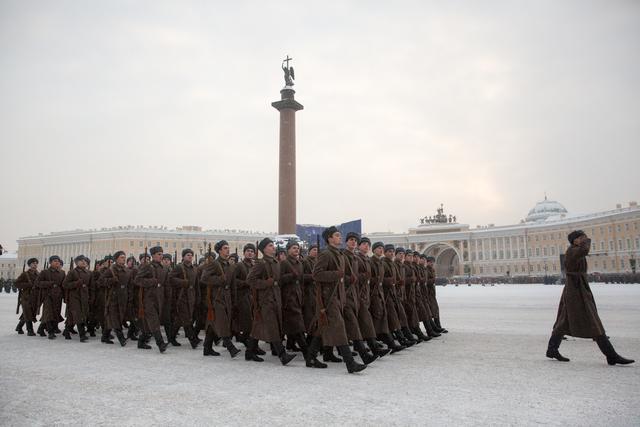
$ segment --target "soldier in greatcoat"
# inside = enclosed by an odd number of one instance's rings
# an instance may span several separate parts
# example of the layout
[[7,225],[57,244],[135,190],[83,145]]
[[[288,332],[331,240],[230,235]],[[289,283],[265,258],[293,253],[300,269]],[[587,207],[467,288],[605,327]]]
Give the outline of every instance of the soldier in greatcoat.
[[121,346],[125,346],[127,341],[122,330],[123,325],[127,316],[127,310],[129,303],[129,290],[132,280],[132,271],[126,267],[126,254],[122,251],[117,251],[113,257],[115,261],[111,266],[103,271],[100,279],[106,288],[105,301],[105,328],[103,331],[101,341],[107,344],[113,344],[111,337],[111,330],[115,333],[118,340]]
[[297,355],[287,353],[282,343],[283,328],[282,323],[282,309],[281,292],[279,284],[280,276],[280,270],[279,265],[275,258],[276,250],[273,240],[266,238],[259,242],[257,249],[263,253],[262,259],[258,260],[250,271],[247,280],[252,291],[253,313],[253,322],[250,336],[247,340],[247,349],[244,358],[249,361],[261,362],[265,361],[258,354],[258,341],[264,341],[271,344],[283,365],[287,364]]
[[344,285],[344,280],[346,268],[346,259],[339,249],[341,242],[341,232],[333,225],[323,231],[323,238],[327,245],[326,249],[321,252],[314,267],[313,276],[316,283],[316,311],[318,319],[318,331],[324,345],[337,347],[347,367],[349,373],[358,372],[366,368],[366,364],[360,364],[354,360],[348,341],[343,314],[346,301],[346,295]]
[[569,362],[568,358],[563,357],[559,352],[559,347],[564,335],[582,338],[590,338],[596,341],[597,345],[605,356],[609,365],[634,363],[634,360],[627,359],[617,354],[606,333],[597,311],[595,300],[589,285],[587,278],[588,267],[586,257],[589,253],[591,246],[591,239],[581,230],[575,230],[568,235],[570,246],[567,250],[565,256],[566,283],[564,287],[559,305],[557,316],[549,342],[546,356],[560,361]]
[[89,339],[86,335],[86,325],[89,314],[89,287],[91,280],[91,273],[88,269],[89,259],[82,255],[80,255],[74,258],[75,268],[71,269],[65,278],[62,286],[64,290],[67,307],[67,324],[63,333],[66,339],[71,339],[70,331],[74,325],[78,328],[80,342],[85,342]]
[[33,325],[36,321],[37,312],[39,308],[38,303],[38,290],[35,286],[38,276],[38,260],[35,258],[31,258],[27,261],[28,269],[22,273],[16,280],[15,284],[19,291],[19,300],[22,310],[16,330],[20,334],[24,334],[22,327],[26,324],[28,336],[35,336]]
[[62,294],[63,294],[62,285],[65,277],[65,273],[61,268],[61,259],[56,255],[49,257],[49,267],[41,272],[36,281],[36,286],[40,292],[40,299],[42,302],[42,315],[40,319],[41,325],[39,329],[42,328],[47,330],[49,339],[56,339],[55,333],[60,330],[56,326],[63,320],[61,316]]
[[246,341],[251,332],[253,312],[252,311],[252,303],[251,290],[247,278],[251,269],[253,268],[257,248],[254,244],[250,243],[243,246],[243,259],[235,265],[232,282],[233,309],[232,324],[232,329],[236,336],[236,341],[241,342],[246,345]]
[[409,339],[403,334],[399,311],[402,304],[397,293],[397,280],[398,273],[394,263],[395,251],[395,247],[390,244],[384,245],[384,258],[382,258],[383,274],[382,280],[387,312],[388,326],[394,338],[403,346],[408,347],[414,345],[415,341]]
[[172,335],[174,341],[180,327],[184,328],[185,334],[194,350],[200,342],[196,336],[192,321],[196,300],[196,290],[199,286],[197,269],[193,264],[193,260],[194,252],[189,248],[182,250],[182,262],[178,264],[170,273],[170,286],[174,287],[175,301],[175,311]]
[[168,270],[161,264],[163,252],[162,246],[151,247],[149,251],[151,258],[151,262],[143,264],[139,267],[135,282],[139,289],[141,304],[140,316],[143,320],[143,336],[139,337],[138,342],[138,348],[147,349],[151,348],[146,343],[148,336],[153,336],[160,352],[163,353],[166,349],[168,345],[164,340],[160,330],[161,324],[162,307],[164,300],[164,288],[168,283]]

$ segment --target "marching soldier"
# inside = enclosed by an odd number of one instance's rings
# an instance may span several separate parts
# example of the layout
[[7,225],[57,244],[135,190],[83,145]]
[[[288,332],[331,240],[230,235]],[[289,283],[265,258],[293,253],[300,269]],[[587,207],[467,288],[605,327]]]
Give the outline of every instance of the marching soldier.
[[414,344],[418,343],[418,341],[412,334],[409,329],[409,323],[407,313],[405,310],[405,302],[407,297],[407,293],[405,280],[405,268],[404,263],[405,249],[401,247],[397,247],[396,249],[394,261],[394,267],[396,271],[396,293],[398,301],[397,311],[401,326],[401,330],[406,339]]
[[[130,340],[137,341],[138,325],[138,321],[137,317],[138,307],[136,295],[135,277],[137,272],[136,260],[134,256],[130,256],[127,260],[127,268],[130,272],[131,275],[127,291],[127,309],[126,320],[128,323],[127,339]],[[141,258],[144,257],[144,254],[140,254]]]
[[280,266],[274,257],[277,253],[274,243],[270,238],[265,238],[258,244],[258,248],[263,254],[263,258],[257,261],[249,273],[247,280],[252,291],[253,309],[253,322],[250,336],[247,341],[247,349],[245,353],[245,360],[259,362],[265,361],[258,354],[258,340],[270,343],[278,355],[282,365],[288,364],[297,355],[287,353],[282,343],[282,308],[281,293],[279,285],[280,275]]
[[[383,349],[376,340],[377,335],[370,309],[371,307],[371,301],[372,287],[377,287],[377,283],[372,283],[372,263],[368,256],[369,249],[371,244],[370,239],[366,237],[361,237],[358,242],[358,251],[355,253],[358,260],[358,305],[359,307],[357,315],[361,333],[375,356],[382,357],[390,352],[391,348]],[[383,292],[380,288],[376,292]],[[350,248],[348,243],[347,248]]]
[[47,329],[49,339],[56,339],[55,333],[58,331],[57,324],[63,320],[60,314],[62,301],[62,284],[66,275],[61,269],[61,259],[56,255],[49,257],[49,268],[42,271],[39,275],[36,281],[36,287],[40,289],[40,299],[42,302],[43,308],[40,327],[38,329],[38,333],[44,337],[44,329]]
[[397,271],[394,264],[395,249],[393,245],[388,244],[384,246],[384,258],[382,259],[383,273],[383,279],[382,279],[387,312],[387,316],[389,329],[393,335],[402,346],[409,347],[416,343],[409,339],[403,334],[399,311],[401,304],[398,297],[396,284],[397,282]]
[[233,272],[232,288],[233,294],[233,312],[232,329],[236,336],[236,341],[247,345],[246,341],[251,331],[252,319],[252,307],[251,290],[247,280],[248,275],[254,264],[254,259],[256,252],[256,248],[254,244],[248,243],[243,248],[243,257],[242,261],[237,263]]
[[[162,314],[162,322],[168,342],[174,346],[180,346],[173,335],[173,329],[174,305],[174,287],[169,285],[164,287],[163,311]],[[172,259],[171,255],[167,253],[163,253],[161,264],[166,269],[169,274],[172,269]]]
[[106,256],[105,258],[97,263],[97,267],[92,274],[92,285],[89,292],[93,291],[93,296],[91,297],[92,317],[92,321],[89,326],[89,333],[91,337],[95,337],[95,329],[101,328],[102,332],[106,329],[105,324],[105,319],[104,315],[105,311],[106,293],[106,287],[100,280],[102,273],[111,266],[113,258],[110,256]]
[[312,274],[319,249],[316,244],[312,244],[309,248],[308,256],[303,259],[303,316],[305,324],[305,328],[308,335],[307,341],[310,341],[312,334],[312,324],[315,314],[315,285]]
[[549,342],[546,357],[565,362],[570,361],[559,353],[559,347],[564,335],[585,338],[592,338],[606,357],[608,365],[620,364],[624,365],[634,363],[634,360],[624,358],[617,353],[609,340],[598,314],[594,298],[587,280],[587,262],[586,257],[589,253],[591,246],[591,241],[582,230],[575,230],[568,235],[568,239],[571,246],[567,249],[565,257],[566,281],[558,308],[557,316]]
[[439,333],[449,333],[446,329],[442,327],[440,323],[439,306],[437,302],[435,282],[436,282],[436,274],[434,266],[435,258],[431,256],[426,258],[427,280],[428,299],[432,316],[434,324],[432,325],[434,330]]
[[423,324],[427,332],[427,336],[432,338],[441,336],[442,335],[434,330],[435,325],[433,321],[429,303],[427,284],[426,257],[425,255],[414,252],[414,263],[417,258],[418,262],[416,269],[418,280],[416,287],[416,307],[419,319]]
[[89,313],[89,287],[91,280],[91,273],[87,270],[90,260],[81,254],[74,259],[75,269],[71,264],[69,273],[66,276],[62,285],[65,291],[67,308],[67,324],[63,333],[65,339],[71,339],[70,331],[75,324],[78,328],[80,342],[86,342],[88,339],[85,328]]
[[358,275],[359,263],[355,251],[360,236],[357,233],[349,232],[346,237],[346,249],[342,251],[345,261],[345,270],[344,283],[346,299],[343,312],[347,337],[353,344],[354,349],[358,353],[365,364],[369,364],[375,360],[378,356],[370,353],[368,348],[364,345],[358,315],[360,308],[360,299],[358,281]]
[[204,356],[217,356],[220,354],[212,349],[216,336],[222,338],[224,347],[228,350],[232,358],[236,356],[241,351],[235,347],[231,339],[231,316],[232,304],[230,286],[230,265],[228,261],[229,253],[229,245],[224,239],[215,244],[215,250],[218,254],[218,258],[212,262],[208,262],[202,273],[200,280],[206,286],[207,292],[207,326],[203,352]]
[[27,262],[28,270],[23,272],[16,280],[16,286],[19,290],[19,301],[22,311],[16,330],[19,334],[24,334],[22,327],[26,324],[28,336],[36,336],[32,325],[36,321],[36,317],[38,310],[38,291],[35,286],[38,276],[38,260],[35,258],[30,258]]
[[349,373],[359,372],[367,367],[363,364],[357,363],[354,359],[349,346],[343,313],[346,302],[346,295],[344,285],[344,279],[346,268],[346,261],[339,249],[341,241],[341,235],[337,227],[333,226],[323,230],[323,238],[327,244],[327,249],[319,254],[318,260],[314,267],[313,276],[317,286],[316,293],[317,298],[316,307],[319,334],[322,338],[322,343],[326,346],[337,347],[347,367]]
[[418,278],[417,271],[414,264],[414,252],[411,250],[406,250],[405,257],[403,264],[405,268],[405,285],[406,297],[404,302],[405,310],[409,327],[409,331],[417,337],[418,342],[428,341],[432,338],[424,334],[420,328],[420,320],[418,314],[416,298],[417,293],[421,295],[417,289]]
[[189,341],[193,349],[197,348],[199,341],[196,336],[192,321],[194,309],[196,301],[196,289],[199,287],[197,270],[193,263],[194,252],[190,249],[184,249],[182,252],[182,262],[173,269],[170,274],[170,283],[174,288],[176,294],[175,307],[175,320],[173,326],[172,337],[174,341],[180,327],[184,328],[185,334]]
[[[383,264],[384,252],[384,246],[383,242],[375,242],[372,247],[373,255],[369,259],[371,263],[370,307],[370,311],[377,336],[380,339],[391,349],[391,353],[396,353],[406,348],[405,346],[397,344],[391,334],[389,325],[392,323],[388,320],[387,309],[387,304],[385,297],[384,275],[385,271]],[[360,250],[364,253],[369,251],[366,246]],[[396,319],[397,323],[397,314],[392,314]]]
[[113,344],[110,335],[113,330],[121,346],[125,346],[127,341],[122,330],[122,326],[124,323],[128,314],[127,310],[129,301],[129,289],[131,288],[132,276],[132,270],[125,267],[126,255],[124,251],[117,251],[113,256],[115,263],[103,271],[100,279],[104,284],[106,288],[105,311],[105,328],[102,333],[101,342],[108,344]]
[[287,259],[280,263],[280,277],[282,308],[283,330],[287,337],[287,340],[297,344],[304,357],[308,367],[322,368],[326,368],[327,365],[318,361],[315,355],[310,353],[304,335],[306,329],[305,327],[302,309],[303,292],[302,288],[303,272],[303,267],[302,263],[299,259],[299,245],[296,241],[290,240],[287,244]]
[[162,308],[164,297],[164,287],[167,286],[168,278],[168,273],[165,267],[161,264],[163,252],[162,247],[156,246],[149,250],[152,261],[141,265],[135,279],[136,285],[141,289],[142,297],[142,306],[141,310],[144,328],[144,337],[139,337],[138,342],[138,348],[148,349],[151,347],[146,344],[147,335],[151,334],[155,339],[159,350],[162,354],[166,349],[168,344],[164,342],[160,329],[161,323]]

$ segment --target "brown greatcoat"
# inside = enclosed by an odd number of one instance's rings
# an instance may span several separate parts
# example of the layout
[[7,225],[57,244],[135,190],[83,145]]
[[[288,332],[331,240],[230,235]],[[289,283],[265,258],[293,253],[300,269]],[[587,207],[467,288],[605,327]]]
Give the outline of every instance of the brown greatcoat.
[[65,272],[61,269],[57,270],[51,267],[40,272],[35,284],[40,290],[40,300],[43,306],[42,315],[40,319],[41,322],[51,322],[58,323],[64,320],[61,315],[62,295],[62,286],[65,276]]
[[565,257],[566,281],[559,304],[557,318],[553,330],[553,335],[566,335],[583,338],[595,338],[606,334],[598,314],[595,301],[587,280],[587,262],[586,258],[590,249],[591,242],[588,238],[581,246],[573,245],[567,249]]
[[370,303],[370,310],[376,334],[389,334],[389,326],[383,285],[384,273],[384,267],[381,258],[374,254],[370,259],[371,261]]
[[430,307],[428,303],[428,293],[426,281],[426,270],[424,266],[417,264],[416,268],[418,280],[416,287],[416,307],[418,315],[418,319],[423,322],[428,322],[432,317],[430,310]]
[[76,267],[67,274],[62,285],[65,291],[66,296],[65,298],[67,306],[67,320],[66,325],[70,326],[75,325],[86,324],[89,313],[89,287],[91,280],[91,272],[84,268]]
[[400,260],[395,260],[393,264],[396,271],[396,286],[397,304],[396,308],[398,315],[399,320],[402,327],[407,327],[409,326],[406,312],[404,308],[404,304],[406,299],[405,276],[405,270],[404,263],[399,261]]
[[207,312],[206,323],[206,327],[212,327],[217,336],[222,337],[229,337],[232,335],[231,328],[232,300],[230,286],[232,272],[228,260],[218,257],[215,261],[209,262],[203,270],[199,281],[206,286],[206,306]]
[[250,271],[253,267],[253,261],[248,259],[243,259],[242,262],[237,263],[233,273],[232,284],[233,308],[232,331],[249,335],[251,331],[253,318],[251,289],[247,280]]
[[364,339],[375,338],[377,334],[370,311],[371,301],[371,289],[372,267],[372,263],[367,255],[357,252],[358,266],[358,293],[359,301],[358,320],[361,334]]
[[105,324],[107,329],[118,330],[122,329],[122,325],[126,319],[129,296],[129,290],[132,280],[132,272],[127,267],[116,264],[112,264],[109,268],[105,269],[101,275],[100,279],[104,284],[106,289],[105,298]]
[[275,259],[265,255],[261,260],[257,260],[255,266],[250,270],[247,280],[251,288],[253,297],[253,323],[251,331],[251,337],[267,342],[278,342],[282,340],[282,308],[281,293],[279,285],[280,275],[280,270],[279,265]]
[[37,313],[39,308],[38,303],[38,290],[35,286],[38,276],[38,272],[30,269],[29,270],[22,272],[20,276],[16,279],[15,286],[20,290],[19,294],[20,304],[22,308],[22,313],[20,317],[20,320],[35,322]]
[[179,264],[170,272],[169,277],[170,284],[173,288],[176,295],[175,306],[175,321],[174,328],[181,326],[191,325],[196,302],[196,290],[199,286],[199,280],[196,267],[194,267],[192,263],[186,264],[184,262]]
[[[164,287],[163,309],[161,319],[161,324],[166,327],[171,327],[174,319],[175,307],[175,300],[176,294],[174,291],[174,286],[172,286],[169,279],[168,285]],[[167,267],[169,277],[171,274],[172,266]]]
[[[197,330],[202,330],[206,329],[206,325],[208,309],[208,305],[207,298],[208,294],[207,291],[207,287],[200,279],[204,270],[207,266],[209,262],[204,262],[196,267],[197,271],[198,281],[199,286],[196,295],[195,321]],[[213,263],[213,260],[209,261]]]
[[435,267],[426,265],[427,277],[427,294],[429,306],[431,314],[434,318],[439,318],[439,308],[436,297],[436,285],[435,287],[436,276]]
[[417,327],[419,324],[419,320],[416,305],[416,297],[417,275],[413,264],[405,262],[404,264],[405,276],[405,294],[404,305],[407,321],[410,327]]
[[306,332],[302,309],[303,299],[303,290],[302,286],[303,276],[303,266],[300,260],[291,256],[287,256],[287,259],[280,264],[280,282],[282,307],[283,329],[283,333],[289,337]]
[[347,336],[343,314],[346,298],[344,283],[345,266],[346,262],[344,257],[337,248],[330,246],[325,250],[321,252],[314,267],[313,276],[316,283],[316,313],[318,325],[318,335],[321,335],[324,346],[342,346],[348,344]]
[[315,283],[313,279],[313,269],[317,258],[308,256],[303,261],[303,316],[306,330],[310,335],[313,331],[313,321],[315,317],[316,310],[315,306],[316,290]]
[[127,306],[126,319],[130,322],[135,322],[138,317],[138,310],[139,306],[138,289],[135,284],[135,280],[138,270],[136,266],[131,267],[133,268],[128,269],[130,273],[130,279],[127,291]]
[[104,317],[105,295],[106,290],[104,286],[100,281],[100,277],[107,267],[103,266],[92,271],[92,278],[89,290],[90,312],[90,320],[97,326],[104,327]]
[[359,327],[358,314],[360,308],[358,276],[359,264],[355,254],[347,249],[341,251],[345,258],[345,271],[344,284],[346,296],[346,302],[344,308],[343,314],[348,340],[362,340],[362,334]]
[[383,280],[382,280],[387,313],[388,327],[390,331],[397,331],[401,326],[398,312],[398,308],[401,304],[396,293],[396,277],[397,273],[393,261],[386,257],[382,257],[383,275]]
[[144,310],[143,321],[143,326],[146,332],[152,332],[150,333],[160,332],[162,308],[164,300],[164,288],[168,283],[168,271],[160,262],[152,261],[140,266],[136,275],[135,283],[138,288],[142,289],[142,305]]

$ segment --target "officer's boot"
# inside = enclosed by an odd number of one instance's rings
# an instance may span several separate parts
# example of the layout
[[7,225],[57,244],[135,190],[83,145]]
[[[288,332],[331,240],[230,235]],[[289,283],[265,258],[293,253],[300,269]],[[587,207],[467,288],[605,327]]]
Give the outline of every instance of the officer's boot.
[[335,356],[333,352],[333,347],[331,346],[324,346],[323,349],[323,362],[326,362],[341,363],[343,360],[338,357]]
[[304,354],[306,367],[315,368],[327,368],[327,364],[320,362],[317,358],[317,354],[321,346],[321,339],[318,335],[314,337],[311,337],[308,347],[305,340],[305,350]]
[[27,331],[27,335],[29,336],[33,336],[37,335],[34,333],[33,325],[33,322],[31,321],[27,321],[26,323]]
[[376,360],[378,356],[370,353],[368,351],[362,340],[354,340],[354,348],[360,356],[363,362],[367,365],[371,363],[375,360]]
[[245,352],[245,361],[263,362],[265,360],[258,356],[257,352],[258,346],[258,340],[250,336],[246,336],[246,342],[247,348]]
[[428,321],[424,321],[422,322],[425,327],[426,332],[427,330],[427,335],[432,338],[441,336],[441,334],[436,331],[435,330],[432,326],[432,321],[430,320]]
[[138,338],[137,344],[137,348],[142,349],[151,349],[151,346],[148,345],[147,340],[147,333],[145,332],[141,332]]
[[126,345],[127,341],[127,339],[121,329],[116,329],[115,332],[117,338],[121,346],[123,347]]
[[373,338],[368,338],[366,341],[374,355],[375,355],[381,358],[382,357],[388,354],[391,350],[389,347],[389,349],[385,349],[378,345],[377,344],[376,340]]
[[240,351],[233,343],[231,339],[231,337],[224,337],[223,340],[223,345],[229,352],[232,358],[236,357]]
[[169,344],[165,343],[162,335],[160,331],[158,330],[153,333],[156,343],[160,352],[164,353]]
[[45,326],[44,322],[40,322],[40,324],[37,330],[37,334],[42,337],[48,336],[47,335],[45,332]]
[[278,354],[278,358],[280,359],[282,366],[286,365],[293,359],[297,356],[295,353],[287,353],[281,341],[276,341],[272,343],[274,347]]
[[101,337],[101,342],[107,344],[114,344],[110,337],[111,331],[110,329],[103,329]]
[[339,355],[340,354],[345,362],[347,369],[349,373],[355,373],[364,370],[367,366],[364,364],[357,363],[354,359],[349,346],[348,345],[338,346]]
[[80,342],[83,343],[87,341],[88,341],[88,336],[87,338],[85,324],[79,324],[78,327]]
[[439,317],[433,318],[436,325],[439,329],[440,331],[438,332],[443,333],[448,333],[448,330],[441,326],[440,320]]
[[559,347],[562,340],[562,335],[552,335],[549,340],[548,347],[546,354],[546,357],[555,359],[559,361],[565,362],[569,362],[571,360],[559,354]]
[[400,344],[401,345],[397,344],[396,343],[393,337],[389,334],[381,334],[380,337],[382,340],[387,346],[391,351],[391,354],[393,354],[403,350],[406,348],[405,346]]
[[622,365],[631,364],[635,362],[635,361],[631,359],[627,359],[617,354],[608,337],[603,335],[596,338],[596,341],[600,349],[605,356],[609,365],[621,364]]
[[25,325],[25,321],[21,319],[18,323],[15,329],[16,332],[18,332],[18,334],[24,334],[23,327]]
[[219,356],[221,355],[217,351],[213,350],[214,337],[215,335],[212,329],[208,328],[206,333],[205,338],[203,345],[203,355],[206,356]]

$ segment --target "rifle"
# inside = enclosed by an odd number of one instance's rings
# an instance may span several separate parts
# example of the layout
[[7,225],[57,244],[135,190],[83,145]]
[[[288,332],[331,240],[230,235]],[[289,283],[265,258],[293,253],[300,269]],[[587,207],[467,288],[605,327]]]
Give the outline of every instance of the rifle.
[[[138,310],[138,318],[140,319],[144,319],[144,289],[141,285],[139,288],[138,296],[139,302],[138,300],[139,305]],[[147,263],[147,256],[148,248],[146,245],[143,259],[145,264]]]
[[[16,310],[16,315],[19,314],[19,310],[21,297],[22,289],[19,289],[18,296],[18,298]],[[24,274],[25,273],[26,263],[26,259],[23,263],[22,273]],[[28,276],[28,273],[27,274]]]
[[[68,309],[69,301],[69,289],[65,289],[65,297],[64,301],[67,306]],[[74,262],[73,257],[70,258],[70,259],[69,273],[70,275],[74,268]]]
[[173,268],[176,268],[177,264],[177,250],[174,251]]

